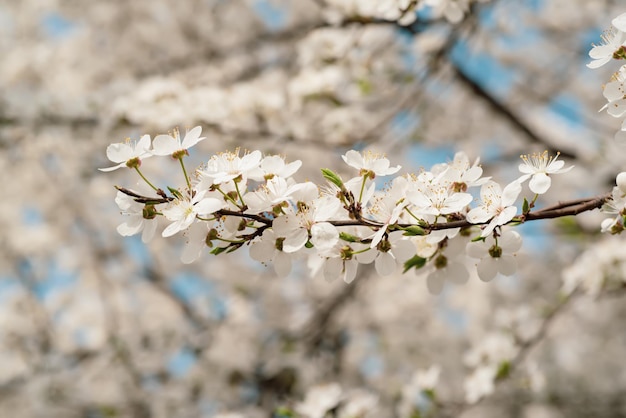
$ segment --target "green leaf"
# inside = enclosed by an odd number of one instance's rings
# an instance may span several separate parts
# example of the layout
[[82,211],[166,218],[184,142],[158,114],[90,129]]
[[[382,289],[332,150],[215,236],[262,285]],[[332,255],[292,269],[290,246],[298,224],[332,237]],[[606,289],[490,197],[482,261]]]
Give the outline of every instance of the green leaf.
[[418,269],[423,267],[426,263],[427,259],[424,258],[417,255],[416,255],[404,263],[404,269],[403,273],[405,273],[409,270],[413,268]]
[[344,241],[351,242],[360,242],[360,238],[356,236],[344,232],[340,232],[339,234],[339,238]]
[[308,240],[305,244],[305,247],[308,249],[310,249],[314,247],[314,245],[309,241]]
[[228,250],[229,247],[215,247],[210,253],[214,255],[218,255]]
[[480,236],[477,237],[471,240],[471,242],[484,241],[485,241],[485,238]]
[[280,407],[275,410],[275,411],[273,415],[273,418],[290,418],[295,417],[295,412],[288,408],[284,407]]
[[340,176],[335,173],[331,170],[330,169],[322,168],[321,171],[324,178],[338,187],[343,191],[345,190],[345,187],[343,182]]
[[523,203],[522,213],[525,214],[529,213],[530,207],[529,208],[529,203],[525,197]]
[[500,364],[497,372],[495,378],[495,380],[500,380],[505,378],[508,377],[511,371],[511,366],[510,362],[506,361],[505,361]]
[[403,229],[404,233],[402,234],[405,236],[421,236],[426,235],[426,231],[421,227],[416,225],[413,225]]
[[168,186],[167,188],[170,192],[173,195],[178,199],[182,199],[182,194],[176,189]]

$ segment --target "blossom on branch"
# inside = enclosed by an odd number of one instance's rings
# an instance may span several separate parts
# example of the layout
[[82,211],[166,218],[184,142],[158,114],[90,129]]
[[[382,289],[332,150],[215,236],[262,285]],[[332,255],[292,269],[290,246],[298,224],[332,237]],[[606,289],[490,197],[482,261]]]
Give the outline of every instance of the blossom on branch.
[[499,183],[490,181],[481,187],[480,193],[482,205],[471,210],[467,215],[467,220],[472,223],[484,223],[491,220],[482,232],[481,237],[486,237],[490,235],[497,226],[501,226],[511,221],[517,212],[517,208],[513,205],[519,194],[522,188],[519,181],[515,181],[507,185],[503,191]]
[[173,135],[159,135],[154,138],[152,154],[160,156],[170,155],[177,158],[176,154],[181,153],[181,155],[189,153],[186,151],[206,137],[200,137],[202,129],[199,125],[185,134],[184,138],[181,139],[179,130],[174,130]]
[[150,135],[143,135],[135,144],[128,141],[121,143],[110,144],[107,148],[106,153],[109,160],[117,164],[116,166],[105,168],[100,168],[99,171],[108,172],[126,166],[130,168],[139,167],[141,164],[141,160],[151,157],[152,155],[149,150],[151,144]]
[[524,173],[517,181],[522,183],[530,178],[529,187],[532,192],[538,194],[543,194],[547,192],[551,185],[551,180],[550,175],[568,172],[574,167],[572,166],[563,169],[564,161],[558,160],[559,153],[554,157],[548,155],[548,151],[544,151],[543,153],[539,154],[522,155],[521,158],[524,163],[519,165],[519,171]]
[[499,274],[510,276],[514,274],[517,267],[517,263],[515,257],[515,253],[520,250],[522,243],[522,237],[516,232],[507,230],[498,238],[491,236],[482,241],[468,243],[466,249],[467,255],[473,258],[479,259],[477,266],[477,272],[480,279],[486,282],[490,281]]

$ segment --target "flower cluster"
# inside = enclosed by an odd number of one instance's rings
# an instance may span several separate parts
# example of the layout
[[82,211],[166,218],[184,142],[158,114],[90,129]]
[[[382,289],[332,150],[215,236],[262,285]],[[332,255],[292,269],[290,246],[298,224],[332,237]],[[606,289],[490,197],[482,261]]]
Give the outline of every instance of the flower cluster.
[[[246,246],[252,258],[263,263],[272,263],[278,277],[289,275],[294,260],[305,258],[313,274],[322,273],[328,281],[341,277],[347,284],[356,278],[359,264],[373,263],[379,275],[387,276],[402,268],[406,271],[426,267],[428,289],[435,294],[440,293],[446,281],[462,284],[470,278],[468,256],[474,259],[478,277],[487,282],[499,274],[512,275],[516,270],[515,254],[521,249],[521,236],[504,225],[523,223],[529,216],[541,217],[541,211],[531,213],[538,195],[546,192],[551,184],[551,175],[568,171],[563,162],[545,153],[522,156],[521,177],[504,186],[484,176],[479,161],[471,162],[464,152],[457,153],[451,162],[434,165],[430,170],[396,176],[382,189],[377,179],[398,173],[402,167],[392,165],[385,156],[370,152],[349,151],[341,157],[355,175],[346,180],[329,169],[321,169],[327,184],[321,187],[311,182],[297,182],[293,177],[301,166],[301,161],[287,162],[280,156],[262,154],[259,150],[242,153],[239,149],[212,156],[190,176],[184,162],[188,149],[202,140],[200,127],[195,127],[182,136],[177,130],[171,135],[158,135],[152,142],[146,134],[136,145],[112,144],[107,150],[107,157],[118,165],[104,170],[109,171],[126,166],[136,171],[152,190],[149,196],[119,186],[116,201],[128,220],[117,228],[120,234],[127,236],[142,232],[144,243],[151,239],[158,227],[158,216],[169,222],[160,233],[164,238],[183,233],[187,242],[181,258],[186,264],[195,261],[206,247],[214,254],[230,252]],[[180,164],[185,183],[182,187],[158,188],[144,176],[140,168],[143,159],[155,156],[168,156]],[[534,196],[530,203],[525,198],[520,215],[516,203],[527,179]],[[477,193],[481,201],[473,205]]]
[[[603,42],[599,45],[594,45],[588,55],[593,59],[587,66],[593,69],[601,67],[613,59],[618,60],[626,59],[626,12],[613,19],[611,29],[603,34],[602,39]],[[616,118],[623,118],[626,114],[626,92],[624,83],[626,82],[626,65],[623,65],[612,77],[610,81],[605,85],[603,94],[608,103],[602,109],[606,109],[609,114]],[[626,117],[622,122],[621,128],[614,137],[619,141],[626,141]]]
[[626,172],[622,172],[617,175],[616,182],[617,185],[613,188],[610,199],[602,206],[602,211],[616,216],[612,218],[607,218],[602,222],[601,227],[602,232],[608,232],[612,234],[618,234],[622,232],[626,223]]

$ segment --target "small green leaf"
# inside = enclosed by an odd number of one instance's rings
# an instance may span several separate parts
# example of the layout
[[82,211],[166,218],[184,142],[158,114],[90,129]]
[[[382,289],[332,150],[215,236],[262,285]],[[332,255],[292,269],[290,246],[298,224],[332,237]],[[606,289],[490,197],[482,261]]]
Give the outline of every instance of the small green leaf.
[[485,238],[480,236],[477,237],[471,240],[471,242],[485,241]]
[[426,263],[427,259],[424,258],[417,255],[416,255],[404,263],[404,269],[403,273],[405,273],[409,270],[413,268],[418,269],[423,267]]
[[308,249],[310,249],[314,247],[314,245],[309,241],[308,240],[305,244],[305,247]]
[[210,253],[214,255],[218,255],[228,250],[229,247],[215,247]]
[[324,178],[338,187],[343,191],[345,190],[345,187],[343,182],[340,176],[335,173],[331,170],[330,169],[322,168],[321,171]]
[[360,238],[356,236],[344,232],[340,232],[339,234],[339,238],[344,241],[351,242],[360,242]]
[[530,207],[529,208],[529,203],[525,197],[523,203],[522,213],[525,214],[529,213]]
[[495,380],[500,380],[505,378],[508,377],[511,371],[511,366],[510,362],[506,361],[505,361],[500,364],[497,372],[495,378]]
[[402,234],[405,236],[421,236],[426,235],[426,231],[421,227],[416,225],[413,225],[403,229],[404,233]]
[[182,194],[176,189],[168,186],[167,188],[170,192],[173,195],[178,199],[182,199]]

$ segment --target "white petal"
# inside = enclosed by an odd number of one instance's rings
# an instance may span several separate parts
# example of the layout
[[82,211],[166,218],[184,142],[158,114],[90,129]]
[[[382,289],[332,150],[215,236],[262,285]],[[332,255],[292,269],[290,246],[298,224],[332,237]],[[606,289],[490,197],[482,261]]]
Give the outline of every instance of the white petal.
[[161,156],[170,155],[177,151],[181,149],[181,146],[177,140],[169,135],[158,135],[153,142],[153,149],[152,153]]
[[499,245],[503,250],[503,252],[508,253],[514,253],[520,250],[522,243],[522,239],[519,233],[515,231],[504,231],[499,239]]
[[362,264],[369,264],[375,260],[378,253],[378,252],[379,251],[371,249],[373,250],[366,251],[362,253],[357,254],[356,257],[357,261]]
[[479,207],[472,209],[466,216],[467,221],[471,223],[482,223],[488,221],[493,215],[493,211],[489,210],[484,206],[479,206]]
[[131,236],[136,234],[141,231],[142,226],[143,228],[143,223],[141,218],[134,220],[132,216],[127,222],[121,224],[117,227],[117,231],[120,235],[125,236]]
[[618,16],[612,20],[612,25],[622,32],[626,32],[626,13],[623,13]]
[[100,168],[97,170],[104,172],[110,172],[116,170],[125,166],[126,165],[125,162],[124,162],[115,166],[104,168]]
[[355,279],[358,268],[358,262],[357,262],[353,260],[346,260],[344,263],[344,282],[349,283],[350,283]]
[[445,281],[444,275],[442,274],[442,270],[438,269],[428,275],[427,280],[427,287],[429,292],[434,295],[439,295],[443,289]]
[[339,233],[334,225],[326,222],[322,222],[314,224],[311,228],[311,242],[315,247],[319,251],[323,251],[328,250],[334,246],[338,242],[339,238]]
[[218,199],[214,198],[205,198],[198,202],[194,207],[195,212],[201,215],[213,213],[223,208],[224,202]]
[[503,225],[507,223],[513,219],[517,212],[517,208],[514,206],[510,206],[505,208],[496,216],[492,222],[496,224],[493,226],[502,225]]
[[616,183],[618,187],[622,192],[626,193],[626,172],[620,172],[616,177]]
[[308,232],[305,228],[300,228],[291,232],[285,239],[283,243],[283,251],[288,253],[292,253],[297,251],[304,247],[304,246],[308,240]]
[[284,252],[280,251],[276,251],[273,262],[275,271],[280,278],[284,278],[290,273],[292,266],[292,260],[290,255]]
[[284,215],[278,217],[273,220],[272,224],[272,228],[277,237],[286,237],[290,233],[293,228],[294,222],[290,222],[293,217],[292,215]]
[[500,257],[498,261],[498,271],[502,274],[506,276],[511,276],[516,272],[517,266],[516,258],[514,256],[505,254]]
[[342,156],[342,158],[346,164],[347,164],[352,167],[359,170],[364,167],[364,162],[362,157],[360,153],[354,150],[349,150],[346,154]]
[[378,274],[382,276],[386,276],[390,275],[394,273],[396,269],[396,262],[394,258],[390,252],[382,253],[379,254],[375,261],[375,268]]
[[498,261],[489,256],[484,258],[478,263],[477,268],[477,272],[480,280],[487,282],[493,280],[498,273]]
[[513,181],[513,182],[507,185],[502,192],[502,206],[509,206],[513,204],[522,190],[521,184],[517,181]]
[[404,262],[416,255],[416,249],[414,244],[410,240],[406,239],[401,239],[394,242],[393,245],[392,252],[396,259],[400,262]]
[[339,277],[342,272],[343,268],[343,259],[336,257],[338,258],[330,258],[325,261],[324,266],[323,273],[324,271],[324,277],[327,281],[331,281],[335,280]]
[[187,132],[182,142],[182,149],[188,149],[190,148],[205,138],[200,136],[202,129],[200,126],[198,126]]
[[466,246],[466,252],[469,257],[476,258],[482,258],[486,256],[491,245],[482,241],[478,241],[476,242],[469,242]]
[[536,173],[531,179],[529,183],[529,187],[531,191],[537,194],[543,194],[548,191],[551,185],[551,178],[547,174],[543,173]]
[[125,162],[129,159],[133,158],[133,153],[132,147],[125,143],[117,143],[107,146],[106,152],[107,158],[111,161],[115,163],[120,163]]
[[163,237],[168,237],[172,236],[181,230],[181,222],[177,221],[175,221],[166,227],[162,234]]
[[157,226],[158,223],[156,219],[144,219],[144,227],[142,235],[142,241],[143,243],[147,243],[152,240],[155,234]]
[[275,243],[275,239],[267,239],[264,237],[263,239],[255,241],[250,245],[249,254],[251,258],[257,261],[263,262],[267,262],[271,261],[274,256],[276,250]]

